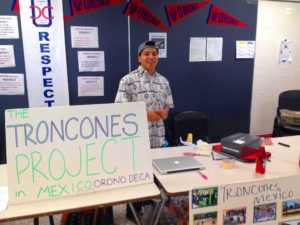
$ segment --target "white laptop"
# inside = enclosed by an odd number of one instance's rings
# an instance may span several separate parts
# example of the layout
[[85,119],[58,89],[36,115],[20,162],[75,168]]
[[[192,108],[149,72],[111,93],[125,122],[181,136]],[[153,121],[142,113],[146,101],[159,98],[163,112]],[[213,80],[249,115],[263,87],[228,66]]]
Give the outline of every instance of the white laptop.
[[152,163],[155,169],[161,174],[166,174],[178,172],[188,171],[195,170],[204,169],[204,166],[197,160],[191,156],[179,156],[177,157],[173,157],[157,159],[152,159]]

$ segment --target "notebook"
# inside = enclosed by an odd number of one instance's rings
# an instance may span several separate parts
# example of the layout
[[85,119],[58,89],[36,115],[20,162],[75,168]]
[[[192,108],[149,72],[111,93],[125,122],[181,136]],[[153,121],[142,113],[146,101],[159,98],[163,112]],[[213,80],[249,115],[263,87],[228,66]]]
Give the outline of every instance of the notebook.
[[159,159],[153,159],[152,162],[153,165],[160,174],[167,174],[171,173],[187,171],[194,170],[204,169],[204,166],[198,161],[194,158],[190,156],[180,156],[176,157],[172,157]]

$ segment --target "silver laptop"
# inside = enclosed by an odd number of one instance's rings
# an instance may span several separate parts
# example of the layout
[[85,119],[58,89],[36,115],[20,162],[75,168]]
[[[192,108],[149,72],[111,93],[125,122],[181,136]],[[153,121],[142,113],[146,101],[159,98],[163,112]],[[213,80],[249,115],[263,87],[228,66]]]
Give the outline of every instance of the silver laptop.
[[157,159],[153,159],[152,162],[153,165],[160,174],[167,174],[171,173],[187,171],[194,170],[204,169],[204,166],[198,161],[192,157],[190,156],[181,156],[177,157],[174,157]]

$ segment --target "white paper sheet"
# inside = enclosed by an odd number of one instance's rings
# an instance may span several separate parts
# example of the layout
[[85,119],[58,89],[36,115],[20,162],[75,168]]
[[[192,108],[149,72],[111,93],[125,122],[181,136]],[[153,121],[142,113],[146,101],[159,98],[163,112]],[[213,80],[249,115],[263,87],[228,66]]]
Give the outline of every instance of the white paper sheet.
[[244,40],[246,41],[241,40],[237,40],[239,41],[236,41],[236,58],[254,58],[255,54],[255,41],[250,41]]
[[206,61],[206,38],[204,37],[191,37],[190,40],[190,49],[189,58],[189,62],[195,62]]
[[92,76],[88,77],[78,77],[78,95],[79,97],[88,96],[104,96],[104,77],[95,76]]
[[15,62],[14,50],[13,45],[0,45],[0,68],[12,67],[16,67]]
[[282,40],[280,44],[280,48],[279,61],[280,64],[284,64],[291,63],[292,61],[292,41],[286,38]]
[[19,39],[18,23],[17,16],[0,16],[0,39]]
[[71,26],[71,42],[72,48],[99,48],[99,46],[98,27],[94,27],[76,26]]
[[167,33],[149,33],[149,40],[155,41],[156,45],[157,45],[159,50],[158,57],[161,58],[167,58]]
[[207,38],[207,55],[206,60],[209,61],[222,61],[222,54],[223,42],[223,38]]
[[24,95],[24,74],[16,74],[0,73],[0,95]]
[[78,58],[79,72],[88,72],[105,71],[105,66],[104,51],[78,51]]

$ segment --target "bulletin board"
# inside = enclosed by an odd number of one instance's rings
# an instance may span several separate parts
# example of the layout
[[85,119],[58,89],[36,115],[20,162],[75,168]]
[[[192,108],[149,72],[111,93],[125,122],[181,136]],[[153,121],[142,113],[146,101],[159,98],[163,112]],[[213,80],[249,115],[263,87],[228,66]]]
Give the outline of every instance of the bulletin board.
[[[253,69],[253,59],[236,59],[236,40],[255,40],[256,28],[257,4],[249,4],[248,0],[234,1],[211,0],[204,6],[191,13],[187,11],[186,16],[176,24],[171,24],[166,13],[166,7],[178,4],[184,4],[196,3],[192,0],[171,0],[163,1],[141,0],[140,2],[168,29],[162,29],[131,17],[124,14],[128,2],[126,1],[96,10],[92,10],[78,15],[71,15],[70,1],[63,1],[65,39],[70,105],[76,105],[106,103],[113,103],[118,89],[119,80],[130,71],[136,69],[138,65],[137,56],[137,50],[140,43],[149,39],[149,33],[163,33],[167,36],[166,57],[159,59],[157,71],[168,79],[170,84],[175,106],[170,112],[169,118],[166,122],[168,140],[172,141],[173,123],[173,117],[180,112],[193,110],[204,112],[208,118],[208,136],[219,138],[238,132],[249,132]],[[0,95],[0,157],[0,163],[6,163],[4,116],[4,111],[8,109],[28,107],[28,100],[22,40],[22,33],[19,39],[1,39],[0,44],[8,44],[14,46],[16,61],[16,67],[10,68],[0,68],[0,73],[23,73],[25,78],[25,95]],[[191,37],[223,38],[222,61],[189,62],[189,45]],[[98,28],[99,48],[72,48],[71,41],[71,26],[86,26]],[[78,51],[103,51],[105,56],[105,71],[95,72],[79,72],[78,63]],[[102,77],[104,84],[104,96],[78,96],[78,77]],[[246,27],[209,24],[207,22],[212,5],[216,6],[246,24]],[[0,1],[0,14],[17,16],[18,26],[21,32],[20,14],[12,9],[14,0]]]
[[190,193],[190,202],[189,225],[214,225],[220,224],[224,225],[245,224],[257,224],[272,225],[276,224],[281,225],[297,225],[300,221],[300,210],[299,206],[300,202],[300,175],[295,175],[293,176],[242,183],[228,184],[218,186],[195,188]]

